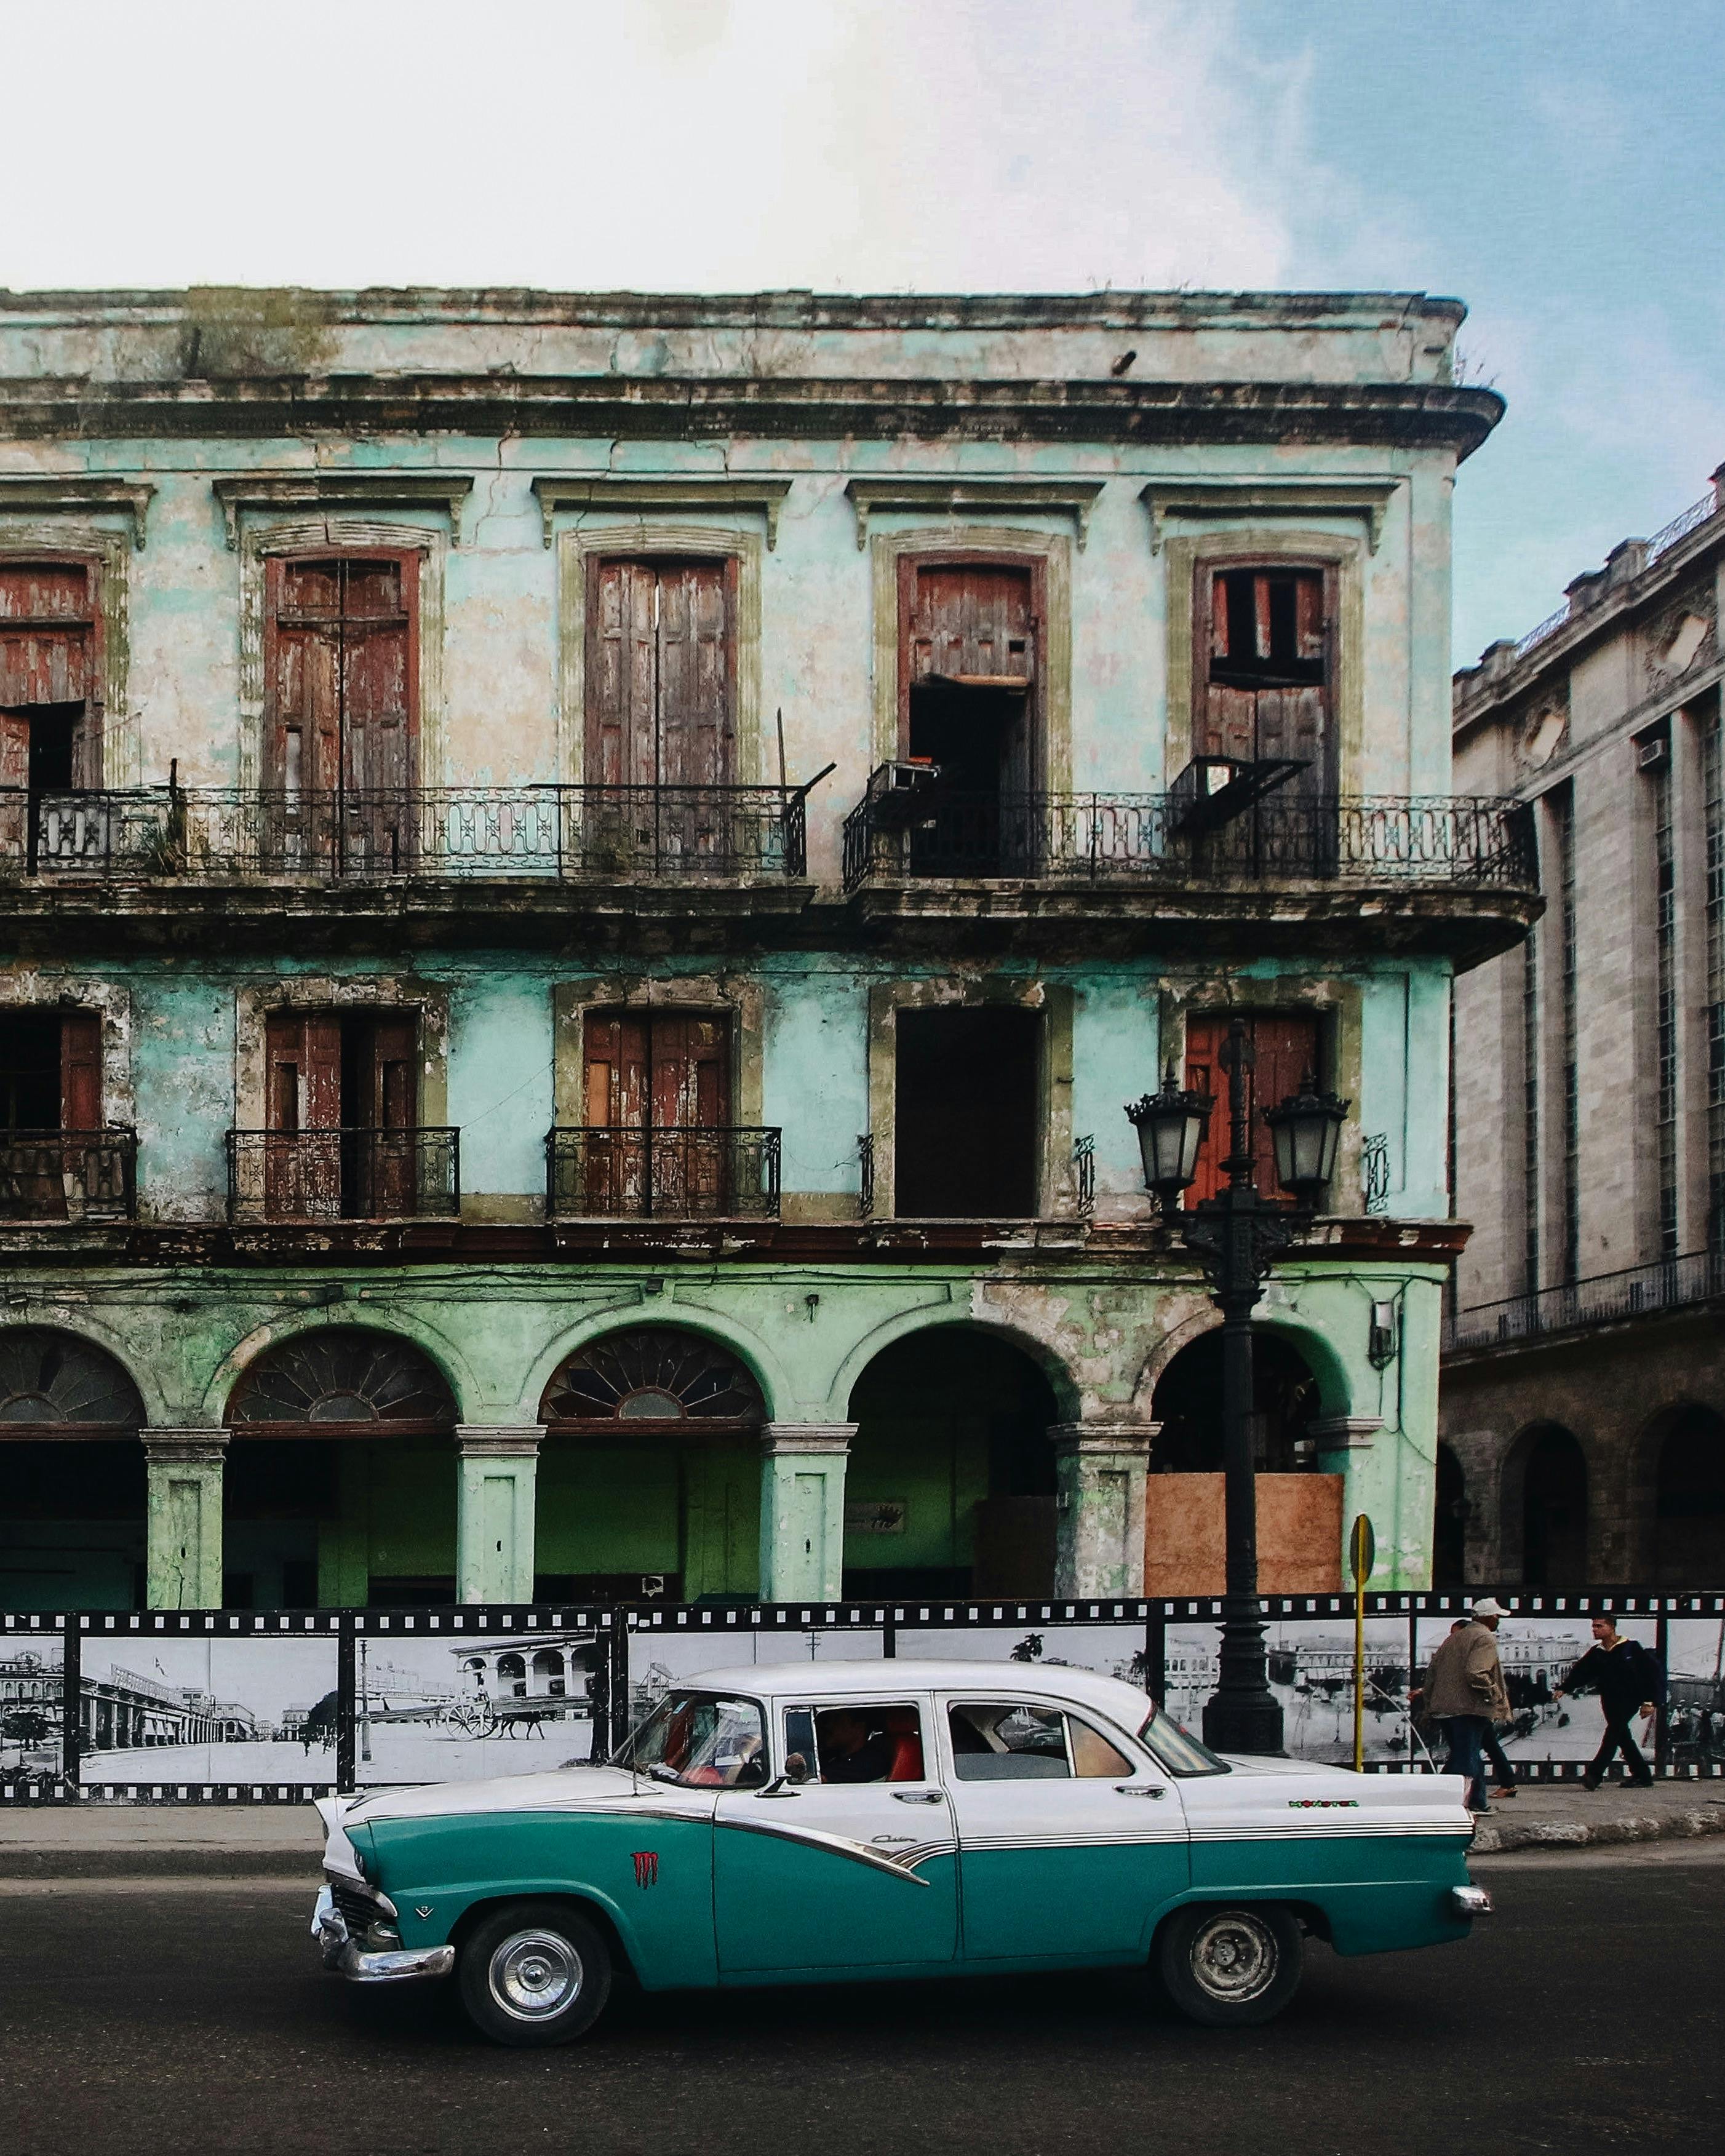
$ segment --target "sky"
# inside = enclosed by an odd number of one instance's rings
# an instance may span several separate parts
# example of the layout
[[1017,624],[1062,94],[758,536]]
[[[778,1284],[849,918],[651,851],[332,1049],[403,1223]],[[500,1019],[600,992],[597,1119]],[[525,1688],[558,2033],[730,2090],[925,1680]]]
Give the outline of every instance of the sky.
[[1091,290],[1102,286],[1420,290],[1466,300],[1466,376],[1502,392],[1510,415],[1458,480],[1455,650],[1458,663],[1535,624],[1622,536],[1649,535],[1702,493],[1725,446],[1725,7],[1717,0],[300,0],[290,10],[239,0],[86,0],[74,12],[0,0],[0,48],[10,80],[45,94],[8,98],[0,286],[524,285],[563,290]]

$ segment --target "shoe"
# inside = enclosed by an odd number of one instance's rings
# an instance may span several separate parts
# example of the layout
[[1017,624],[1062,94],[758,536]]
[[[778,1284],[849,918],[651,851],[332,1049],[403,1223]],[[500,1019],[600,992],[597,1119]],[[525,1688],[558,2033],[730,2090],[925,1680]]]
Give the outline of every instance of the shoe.
[[1597,1793],[1601,1785],[1600,1779],[1584,1776],[1581,1785],[1587,1793]]
[[1515,1785],[1507,1785],[1502,1787],[1494,1788],[1488,1793],[1492,1799],[1515,1799],[1518,1794],[1518,1787]]
[[1651,1789],[1655,1786],[1655,1779],[1651,1776],[1632,1778],[1632,1786],[1640,1789]]
[[1476,1816],[1482,1816],[1489,1815],[1490,1806],[1486,1804],[1470,1804],[1468,1810]]

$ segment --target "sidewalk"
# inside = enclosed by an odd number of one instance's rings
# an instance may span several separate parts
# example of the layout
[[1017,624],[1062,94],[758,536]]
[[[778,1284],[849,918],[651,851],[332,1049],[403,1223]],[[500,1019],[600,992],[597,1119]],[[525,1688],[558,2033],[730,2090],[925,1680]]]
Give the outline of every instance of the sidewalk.
[[[252,1879],[270,1876],[316,1881],[323,1847],[321,1827],[310,1804],[275,1805],[41,1806],[0,1810],[0,1879],[198,1877]],[[1516,1799],[1497,1802],[1479,1823],[1472,1852],[1481,1856],[1527,1847],[1581,1848],[1725,1834],[1725,1782],[1665,1782],[1645,1790],[1610,1784],[1592,1796],[1576,1784],[1523,1784]]]
[[1610,1782],[1591,1795],[1577,1783],[1522,1784],[1514,1799],[1493,1801],[1490,1814],[1479,1820],[1472,1853],[1482,1856],[1526,1847],[1589,1847],[1725,1833],[1725,1781],[1661,1781],[1645,1789]]

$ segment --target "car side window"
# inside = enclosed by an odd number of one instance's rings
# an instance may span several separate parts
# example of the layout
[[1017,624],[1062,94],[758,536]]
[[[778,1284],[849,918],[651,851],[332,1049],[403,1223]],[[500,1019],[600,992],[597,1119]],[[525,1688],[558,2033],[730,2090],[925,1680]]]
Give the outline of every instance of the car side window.
[[919,1709],[909,1703],[848,1703],[786,1708],[784,1722],[786,1774],[788,1780],[840,1785],[922,1781],[926,1775],[922,1724]]
[[1133,1770],[1130,1762],[1101,1734],[1076,1716],[1068,1717],[1068,1731],[1074,1773],[1080,1778],[1120,1778],[1130,1776]]
[[954,1702],[947,1709],[955,1778],[968,1781],[1014,1779],[1127,1777],[1133,1768],[1115,1746],[1087,1723],[1056,1708],[1024,1702]]

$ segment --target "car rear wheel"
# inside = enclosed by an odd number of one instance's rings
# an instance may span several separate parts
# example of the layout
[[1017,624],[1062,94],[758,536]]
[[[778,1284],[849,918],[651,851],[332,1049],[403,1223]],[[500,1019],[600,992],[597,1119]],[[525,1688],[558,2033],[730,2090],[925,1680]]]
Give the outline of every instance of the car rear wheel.
[[1255,1908],[1199,1904],[1179,1910],[1163,1928],[1157,1942],[1156,1966],[1169,1999],[1181,2012],[1199,2023],[1218,2027],[1255,2025],[1272,2020],[1291,1999],[1302,1974],[1303,1943],[1298,1923],[1288,1912],[1272,1906]]
[[458,1984],[465,2009],[480,2032],[497,2043],[516,2047],[550,2046],[569,2041],[593,2026],[607,2003],[612,1983],[612,1955],[604,1937],[594,1924],[560,1903],[516,1902],[484,1917],[465,1940],[458,1958]]

